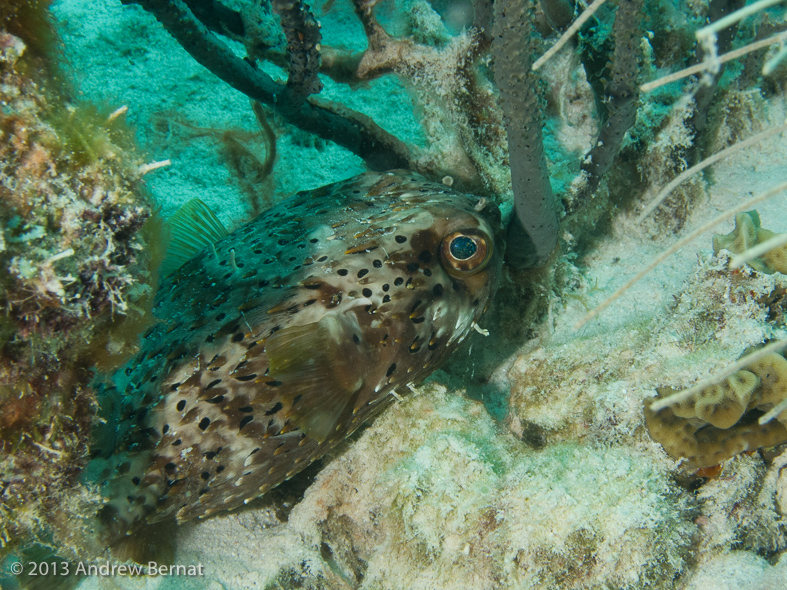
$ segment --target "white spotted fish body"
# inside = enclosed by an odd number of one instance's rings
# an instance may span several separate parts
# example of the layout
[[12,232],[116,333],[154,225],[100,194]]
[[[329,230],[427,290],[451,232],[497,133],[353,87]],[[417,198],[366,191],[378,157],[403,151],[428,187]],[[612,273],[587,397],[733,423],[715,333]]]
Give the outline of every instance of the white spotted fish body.
[[440,366],[480,319],[494,290],[502,261],[498,208],[476,197],[460,194],[405,171],[381,174],[370,173],[312,191],[301,192],[199,252],[162,282],[154,310],[157,322],[145,335],[140,352],[114,379],[120,400],[107,414],[114,438],[103,464],[103,492],[107,501],[101,517],[115,528],[124,531],[140,522],[176,518],[181,521],[238,507],[299,472],[388,405],[393,391],[404,396],[408,384],[418,383]]

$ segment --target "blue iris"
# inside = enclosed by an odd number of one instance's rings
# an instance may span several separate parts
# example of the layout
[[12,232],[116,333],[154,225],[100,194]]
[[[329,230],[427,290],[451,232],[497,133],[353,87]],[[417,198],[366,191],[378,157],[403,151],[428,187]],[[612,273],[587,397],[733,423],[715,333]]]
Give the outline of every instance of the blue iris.
[[450,244],[449,247],[450,252],[453,257],[459,260],[466,260],[472,257],[476,253],[477,249],[476,243],[471,238],[464,236],[460,236],[453,239]]

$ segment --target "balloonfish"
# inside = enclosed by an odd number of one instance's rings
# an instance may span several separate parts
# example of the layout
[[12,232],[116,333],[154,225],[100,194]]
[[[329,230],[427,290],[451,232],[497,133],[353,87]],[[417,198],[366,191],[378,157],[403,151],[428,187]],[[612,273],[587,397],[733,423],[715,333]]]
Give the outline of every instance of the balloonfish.
[[229,234],[212,212],[198,200],[189,203],[172,218],[171,273],[161,282],[154,306],[155,324],[144,334],[139,354],[113,377],[115,391],[105,391],[101,403],[106,424],[94,454],[102,460],[98,475],[106,502],[100,513],[104,522],[126,531],[143,522],[200,518],[245,504],[307,467],[401,395],[435,371],[477,324],[489,304],[501,267],[500,216],[497,207],[487,200],[462,194],[403,170],[381,174],[369,173],[315,190],[300,192]]

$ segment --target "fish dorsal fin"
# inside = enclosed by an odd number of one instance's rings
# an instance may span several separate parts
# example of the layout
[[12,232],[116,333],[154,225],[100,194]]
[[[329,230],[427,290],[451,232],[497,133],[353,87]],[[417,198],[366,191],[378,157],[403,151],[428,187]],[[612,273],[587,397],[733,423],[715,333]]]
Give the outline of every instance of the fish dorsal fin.
[[364,377],[370,361],[368,348],[365,344],[354,313],[347,312],[339,314],[328,314],[318,322],[300,326],[291,326],[278,331],[268,338],[265,345],[269,361],[269,376],[281,382],[280,389],[283,401],[292,407],[286,415],[292,423],[306,434],[323,443],[336,428],[339,418],[364,385]]
[[169,231],[169,241],[166,255],[162,263],[161,272],[163,276],[167,276],[179,268],[201,250],[227,236],[228,233],[221,222],[207,205],[199,199],[194,198],[184,205],[167,221],[167,227]]

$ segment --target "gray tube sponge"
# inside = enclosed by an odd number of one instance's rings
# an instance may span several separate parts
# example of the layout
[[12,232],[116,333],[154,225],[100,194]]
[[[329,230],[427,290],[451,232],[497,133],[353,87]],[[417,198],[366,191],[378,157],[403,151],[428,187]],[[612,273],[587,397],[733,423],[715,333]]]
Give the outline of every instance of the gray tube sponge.
[[494,5],[494,39],[492,47],[495,62],[494,75],[500,94],[508,143],[515,211],[508,228],[506,261],[517,268],[533,267],[545,262],[557,243],[558,229],[557,205],[550,185],[542,138],[542,118],[536,90],[537,80],[531,70],[532,61],[530,37],[532,28],[526,2],[522,0],[498,0]]
[[595,190],[604,174],[611,168],[623,142],[626,133],[636,120],[639,95],[638,80],[642,55],[641,43],[642,33],[642,0],[619,0],[613,28],[615,43],[615,49],[611,60],[610,81],[605,85],[602,106],[606,105],[606,113],[602,113],[604,122],[595,145],[586,157],[581,169],[588,174],[587,196]]

